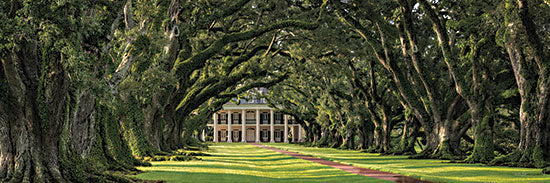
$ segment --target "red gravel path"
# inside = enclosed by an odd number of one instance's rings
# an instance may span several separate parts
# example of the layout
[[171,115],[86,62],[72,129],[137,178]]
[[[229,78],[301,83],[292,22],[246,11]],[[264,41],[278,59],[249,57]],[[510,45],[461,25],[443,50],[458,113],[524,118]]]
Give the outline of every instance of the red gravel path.
[[336,168],[352,173],[365,176],[401,183],[406,183],[421,182],[428,183],[428,181],[423,181],[416,178],[406,176],[398,174],[386,172],[364,168],[348,165],[327,160],[322,159],[294,152],[279,149],[258,144],[254,143],[250,144],[263,148],[271,150],[288,155],[298,158],[314,162]]

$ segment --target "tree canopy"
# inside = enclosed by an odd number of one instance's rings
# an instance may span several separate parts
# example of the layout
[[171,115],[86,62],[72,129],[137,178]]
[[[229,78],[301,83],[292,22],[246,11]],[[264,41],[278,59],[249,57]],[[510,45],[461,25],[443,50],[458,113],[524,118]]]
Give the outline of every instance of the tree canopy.
[[262,95],[275,110],[291,116],[305,129],[307,145],[361,150],[386,154],[406,154],[413,158],[448,159],[470,163],[544,168],[550,165],[550,3],[546,0],[493,0],[483,1],[461,0],[444,1],[408,0],[128,0],[121,1],[97,0],[32,1],[12,0],[0,2],[0,180],[12,182],[129,182],[133,180],[108,173],[112,171],[136,171],[135,166],[148,164],[140,159],[157,155],[170,154],[180,148],[202,145],[197,135],[206,125],[208,119],[226,103],[249,97],[255,88],[269,88],[269,93]]

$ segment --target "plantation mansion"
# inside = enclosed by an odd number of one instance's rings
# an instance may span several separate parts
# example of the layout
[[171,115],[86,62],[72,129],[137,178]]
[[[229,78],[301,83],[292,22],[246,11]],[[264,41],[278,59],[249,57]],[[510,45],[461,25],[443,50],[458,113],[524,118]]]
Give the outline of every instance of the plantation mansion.
[[[249,100],[241,99],[240,104],[228,103],[223,105],[223,109],[217,112],[213,115],[212,120],[207,123],[208,132],[203,131],[201,137],[203,141],[223,142],[286,142],[284,143],[302,141],[302,127],[294,121],[292,117],[276,112],[268,106],[265,99],[257,99]],[[210,136],[207,140],[205,136]]]

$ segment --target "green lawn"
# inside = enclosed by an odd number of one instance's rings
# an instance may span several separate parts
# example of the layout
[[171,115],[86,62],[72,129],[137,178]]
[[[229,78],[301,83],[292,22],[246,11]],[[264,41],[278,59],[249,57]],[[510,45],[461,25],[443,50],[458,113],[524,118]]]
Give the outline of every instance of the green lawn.
[[198,160],[183,162],[172,161],[152,162],[153,167],[139,167],[139,169],[146,172],[133,176],[140,179],[155,180],[164,180],[168,182],[192,182],[196,183],[211,182],[219,183],[226,182],[236,182],[240,183],[249,182],[344,182],[388,182],[386,181],[357,175],[323,165],[300,159],[244,143],[217,143],[215,144],[209,144],[210,150],[207,152],[213,156],[204,156],[202,160]]
[[266,143],[265,145],[278,148],[309,155],[346,164],[396,173],[420,178],[424,180],[429,180],[439,182],[550,182],[550,175],[545,175],[541,173],[541,169],[521,168],[486,166],[479,164],[468,164],[446,163],[449,161],[439,160],[417,160],[407,159],[407,156],[380,156],[376,154],[347,150],[340,150],[328,148],[322,148],[306,147],[294,144],[284,144],[280,143],[274,144]]

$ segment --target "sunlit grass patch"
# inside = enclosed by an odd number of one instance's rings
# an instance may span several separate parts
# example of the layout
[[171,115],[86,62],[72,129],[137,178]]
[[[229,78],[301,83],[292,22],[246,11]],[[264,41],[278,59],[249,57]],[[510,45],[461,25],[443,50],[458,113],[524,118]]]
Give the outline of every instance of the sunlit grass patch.
[[244,143],[218,143],[214,144],[210,144],[208,154],[211,156],[202,156],[202,161],[170,161],[152,162],[152,167],[139,167],[144,173],[134,176],[141,179],[156,180],[164,180],[168,182],[214,182],[218,183],[225,182],[325,182],[388,182],[381,180],[357,175],[323,165],[289,156],[269,150],[260,148]]
[[541,169],[507,167],[497,166],[488,166],[481,164],[469,164],[451,163],[445,160],[428,160],[408,159],[407,156],[383,156],[373,153],[363,153],[358,151],[348,150],[341,150],[330,148],[324,148],[306,147],[294,144],[270,143],[266,143],[265,145],[278,148],[309,155],[338,162],[345,164],[402,174],[428,180],[440,182],[550,182],[550,175],[541,174]]

